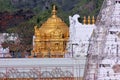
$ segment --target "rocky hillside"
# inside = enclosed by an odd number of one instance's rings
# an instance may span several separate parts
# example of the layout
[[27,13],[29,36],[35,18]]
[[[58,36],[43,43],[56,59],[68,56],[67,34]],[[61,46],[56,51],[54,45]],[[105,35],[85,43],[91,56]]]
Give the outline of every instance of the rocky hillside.
[[8,28],[9,28],[19,25],[21,23],[30,19],[34,16],[34,13],[32,11],[26,10],[28,11],[19,10],[19,11],[12,13],[5,11],[6,12],[1,12],[0,15],[0,31],[3,32]]
[[[83,16],[87,16],[89,15],[94,16],[92,15],[96,16],[99,12],[101,5],[103,1],[104,0],[0,0],[0,31],[2,31],[7,30],[4,28],[8,28],[12,27],[17,26],[22,23],[28,21],[31,23],[32,21],[32,23],[41,25],[50,15],[52,5],[54,4],[57,5],[58,11],[58,15],[68,24],[69,24],[68,21],[68,16],[71,15],[75,14],[76,13],[81,15],[81,21],[83,17]],[[34,14],[34,18],[33,16]]]
[[91,11],[92,13],[91,9],[92,10],[94,11],[95,9],[100,7],[103,1],[104,0],[0,0],[0,5],[1,3],[0,7],[0,11],[7,11],[5,10],[10,11],[12,11],[20,9],[31,9],[37,12],[38,11],[42,11],[48,9],[52,8],[51,7],[51,5],[56,4],[58,7],[60,9],[66,12],[66,11],[70,12],[71,10],[80,11],[84,11],[82,10],[87,9]]
[[60,8],[61,6],[61,9],[65,10],[63,11],[68,11],[74,8],[75,4],[78,4],[76,3],[80,2],[80,0],[11,0],[11,4],[15,7],[20,9],[27,8],[37,9],[41,10],[50,9],[50,8],[52,4],[57,4]]

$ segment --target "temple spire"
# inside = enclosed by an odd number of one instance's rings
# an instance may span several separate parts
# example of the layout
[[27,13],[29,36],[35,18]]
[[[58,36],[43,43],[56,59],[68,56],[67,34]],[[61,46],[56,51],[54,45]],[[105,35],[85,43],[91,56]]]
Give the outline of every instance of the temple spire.
[[[55,5],[54,5],[52,10],[51,13],[51,17],[48,18],[47,21],[46,21],[42,24],[40,28],[39,29],[36,25],[35,30],[35,36],[34,34],[35,38],[33,39],[34,41],[33,49],[32,54],[33,57],[34,55],[40,58],[44,58],[48,57],[49,58],[53,58],[57,57],[60,58],[64,57],[64,56],[66,52],[66,46],[69,36],[69,29],[65,22],[63,21],[62,20],[62,19],[57,16],[56,13],[57,13]],[[61,44],[62,43],[64,44]]]
[[56,16],[57,10],[56,11],[56,7],[57,6],[53,5],[52,16]]

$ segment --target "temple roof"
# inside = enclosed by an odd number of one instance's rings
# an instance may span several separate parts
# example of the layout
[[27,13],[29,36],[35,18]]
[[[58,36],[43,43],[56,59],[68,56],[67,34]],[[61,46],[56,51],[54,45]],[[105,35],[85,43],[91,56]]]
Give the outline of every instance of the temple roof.
[[50,18],[49,17],[45,23],[43,23],[40,29],[43,33],[46,32],[44,33],[49,33],[56,30],[56,29],[60,29],[62,32],[63,33],[69,32],[68,31],[68,27],[64,21],[61,21],[63,20],[56,15],[57,13],[55,5],[54,4],[52,12],[52,16]]

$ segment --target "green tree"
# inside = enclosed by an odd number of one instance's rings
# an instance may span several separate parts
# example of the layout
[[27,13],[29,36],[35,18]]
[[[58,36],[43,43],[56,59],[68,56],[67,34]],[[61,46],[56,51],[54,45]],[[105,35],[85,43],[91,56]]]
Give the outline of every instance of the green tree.
[[37,25],[37,26],[41,26],[41,24],[45,22],[50,16],[51,14],[51,10],[46,10],[44,11],[43,11],[38,14],[31,19],[30,18],[29,23],[33,23]]
[[11,3],[11,1],[9,0],[0,0],[0,12],[8,11],[11,12],[15,10],[15,9]]

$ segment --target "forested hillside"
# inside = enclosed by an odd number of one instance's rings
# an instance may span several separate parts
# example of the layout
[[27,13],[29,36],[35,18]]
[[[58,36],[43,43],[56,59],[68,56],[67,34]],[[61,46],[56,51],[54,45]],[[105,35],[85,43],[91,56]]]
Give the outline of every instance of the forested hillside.
[[[57,6],[58,10],[58,14],[68,25],[68,16],[71,15],[75,14],[76,13],[81,15],[81,18],[83,18],[83,16],[87,16],[89,15],[93,16],[91,15],[97,16],[98,13],[100,9],[101,5],[103,1],[104,0],[0,0],[0,15],[1,13],[0,18],[4,18],[2,17],[1,16],[5,13],[7,13],[5,12],[12,14],[10,15],[14,15],[14,13],[17,13],[19,15],[27,15],[25,14],[27,13],[23,14],[23,12],[29,11],[32,13],[33,13],[34,17],[31,19],[29,20],[36,24],[40,24],[46,20],[46,19],[50,14],[51,8],[54,3]],[[8,25],[9,23],[7,24],[7,28],[11,26],[14,27],[14,25]],[[1,25],[0,25],[0,26],[5,27]],[[16,23],[15,27],[17,25]],[[22,12],[20,12],[21,10]]]
[[103,1],[104,0],[0,0],[0,32],[6,32],[13,33],[11,32],[18,33],[24,45],[28,45],[32,43],[32,37],[34,33],[34,25],[38,25],[39,27],[51,14],[52,6],[54,3],[57,7],[58,12],[58,16],[61,17],[69,26],[69,22],[68,17],[70,15],[76,14],[76,13],[81,15],[81,21],[83,18],[83,16],[89,16],[87,15],[93,16],[94,14],[95,18],[98,14]]

